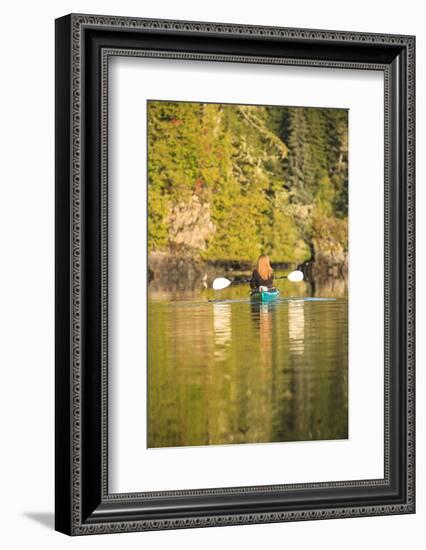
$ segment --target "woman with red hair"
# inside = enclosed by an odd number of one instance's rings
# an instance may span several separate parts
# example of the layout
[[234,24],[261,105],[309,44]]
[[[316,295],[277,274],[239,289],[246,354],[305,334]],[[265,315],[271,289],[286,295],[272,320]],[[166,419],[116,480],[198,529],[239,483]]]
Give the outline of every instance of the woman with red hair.
[[251,280],[250,281],[250,285],[252,289],[262,290],[271,289],[273,286],[274,275],[273,270],[270,264],[269,256],[263,254],[259,256],[256,269],[253,271]]

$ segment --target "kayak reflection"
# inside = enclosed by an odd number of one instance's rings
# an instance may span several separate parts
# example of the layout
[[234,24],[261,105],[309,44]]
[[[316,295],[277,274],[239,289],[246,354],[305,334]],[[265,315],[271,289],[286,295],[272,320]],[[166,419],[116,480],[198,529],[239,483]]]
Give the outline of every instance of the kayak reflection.
[[148,300],[148,447],[162,447],[343,439],[347,438],[348,428],[347,402],[348,376],[347,349],[347,298],[326,301],[283,298],[273,303],[252,303],[246,289],[227,289],[225,303],[202,301],[200,297],[190,300],[186,294],[183,301],[161,300]]

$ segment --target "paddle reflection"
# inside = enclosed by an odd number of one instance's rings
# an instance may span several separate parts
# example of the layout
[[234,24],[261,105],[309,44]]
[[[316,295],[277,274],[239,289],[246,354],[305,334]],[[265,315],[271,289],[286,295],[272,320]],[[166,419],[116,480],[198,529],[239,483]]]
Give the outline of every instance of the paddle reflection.
[[228,350],[231,343],[232,335],[232,314],[231,305],[227,303],[214,303],[213,308],[214,338],[215,344],[215,349],[214,353],[215,359],[222,361],[226,359]]
[[299,355],[303,355],[304,351],[305,327],[305,302],[302,300],[298,301],[290,301],[288,304],[288,321],[289,343],[289,350],[294,354]]
[[149,300],[148,393],[148,448],[184,446],[343,439],[347,437],[347,299],[331,301],[307,301],[282,299],[272,304],[249,303],[246,290],[237,288],[229,291],[230,302],[183,301],[179,302]]

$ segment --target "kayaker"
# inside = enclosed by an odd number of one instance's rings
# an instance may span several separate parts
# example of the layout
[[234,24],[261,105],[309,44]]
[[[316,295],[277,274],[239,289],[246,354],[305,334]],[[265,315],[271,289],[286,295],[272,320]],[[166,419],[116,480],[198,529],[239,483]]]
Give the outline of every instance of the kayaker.
[[250,281],[250,287],[253,289],[261,290],[273,288],[273,282],[274,278],[273,269],[271,268],[270,261],[268,256],[264,254],[259,256],[256,269],[253,271],[251,280]]

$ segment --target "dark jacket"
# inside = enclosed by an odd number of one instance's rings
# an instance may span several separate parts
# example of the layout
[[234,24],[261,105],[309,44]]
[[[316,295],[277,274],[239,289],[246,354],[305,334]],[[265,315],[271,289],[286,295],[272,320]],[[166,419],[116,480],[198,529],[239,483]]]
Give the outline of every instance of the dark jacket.
[[262,279],[260,275],[257,270],[253,270],[252,277],[250,281],[250,286],[252,289],[256,289],[260,287],[261,286],[265,286],[269,288],[273,288],[273,282],[274,276],[272,272],[272,275],[267,279]]

